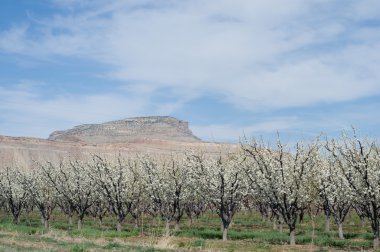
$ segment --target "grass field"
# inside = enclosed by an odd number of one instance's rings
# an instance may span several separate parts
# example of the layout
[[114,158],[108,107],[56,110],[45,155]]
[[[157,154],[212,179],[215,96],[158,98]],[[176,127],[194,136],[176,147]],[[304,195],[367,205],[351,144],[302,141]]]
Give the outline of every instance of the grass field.
[[297,245],[292,247],[288,245],[288,231],[285,225],[282,233],[278,230],[273,230],[273,225],[269,222],[263,221],[260,216],[254,213],[241,213],[236,215],[228,234],[229,240],[225,242],[221,241],[222,235],[220,228],[220,222],[216,215],[209,213],[189,224],[188,220],[184,218],[179,231],[172,233],[171,237],[167,239],[163,237],[164,229],[164,223],[157,219],[145,218],[143,227],[144,235],[140,235],[140,230],[136,228],[133,220],[129,217],[124,224],[122,233],[118,233],[114,227],[114,218],[110,216],[104,220],[101,228],[99,222],[89,217],[86,218],[82,230],[77,230],[75,223],[69,224],[65,217],[57,213],[53,216],[50,230],[45,230],[37,213],[33,213],[28,216],[23,215],[20,224],[13,224],[11,219],[8,215],[0,214],[0,251],[147,251],[239,251],[360,251],[371,250],[372,244],[372,236],[368,222],[363,228],[356,214],[349,216],[344,226],[345,240],[339,240],[336,228],[332,221],[330,232],[324,232],[324,219],[323,215],[316,217],[314,235],[310,220],[306,217],[304,223],[297,226],[296,239]]

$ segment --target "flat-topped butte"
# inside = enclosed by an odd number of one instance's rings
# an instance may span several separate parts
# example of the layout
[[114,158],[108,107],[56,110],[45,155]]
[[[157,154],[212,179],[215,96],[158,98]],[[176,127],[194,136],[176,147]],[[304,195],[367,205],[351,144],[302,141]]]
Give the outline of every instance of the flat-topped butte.
[[148,140],[166,140],[186,142],[200,142],[201,140],[195,136],[192,133],[188,126],[188,122],[168,116],[150,116],[148,117],[141,117],[129,118],[97,124],[86,124],[73,127],[72,129],[56,131],[51,134],[48,139],[56,141],[73,141],[93,144],[114,143],[124,143]]

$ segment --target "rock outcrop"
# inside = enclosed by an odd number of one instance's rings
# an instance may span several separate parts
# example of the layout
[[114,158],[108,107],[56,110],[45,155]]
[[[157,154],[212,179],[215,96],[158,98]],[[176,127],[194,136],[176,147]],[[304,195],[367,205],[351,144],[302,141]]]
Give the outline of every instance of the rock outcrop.
[[33,161],[42,162],[48,161],[55,162],[64,159],[88,159],[93,154],[104,156],[115,157],[120,154],[124,156],[129,156],[138,154],[169,155],[182,152],[189,149],[201,149],[202,151],[216,154],[225,151],[236,149],[238,145],[204,142],[192,134],[186,121],[182,121],[172,117],[158,117],[146,117],[132,118],[99,124],[90,124],[77,126],[71,129],[62,131],[56,131],[51,134],[48,139],[43,139],[23,137],[18,137],[0,136],[0,168],[10,166],[31,167],[37,163]]
[[77,126],[71,129],[62,131],[55,131],[49,136],[48,140],[60,141],[79,142],[91,144],[95,144],[130,143],[148,140],[164,140],[186,142],[200,142],[201,140],[192,134],[192,133],[188,126],[188,122],[176,119],[176,118],[165,116],[155,116],[151,117],[143,117],[131,118],[103,123],[101,124],[88,124]]

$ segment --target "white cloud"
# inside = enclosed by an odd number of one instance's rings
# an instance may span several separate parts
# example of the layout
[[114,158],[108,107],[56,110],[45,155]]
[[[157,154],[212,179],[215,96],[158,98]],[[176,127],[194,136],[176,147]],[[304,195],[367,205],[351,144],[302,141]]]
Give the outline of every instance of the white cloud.
[[[64,6],[72,11],[64,14],[41,18],[38,22],[17,26],[1,33],[0,48],[5,51],[31,55],[37,57],[69,56],[94,60],[112,67],[106,75],[111,78],[148,83],[152,89],[167,88],[186,89],[183,95],[190,92],[222,94],[232,104],[255,110],[263,108],[280,108],[294,106],[304,106],[325,102],[337,102],[355,99],[380,93],[378,70],[380,66],[378,28],[373,28],[370,33],[358,26],[350,27],[357,21],[370,17],[375,17],[377,1],[349,2],[344,6],[334,1],[326,1],[319,3],[295,0],[290,4],[281,4],[278,0],[264,1],[164,1],[115,1],[105,4],[98,0],[91,6],[85,1],[70,1],[64,2]],[[328,9],[327,13],[317,12],[318,8]],[[31,36],[30,26],[38,33]]]
[[[10,89],[0,88],[0,109],[7,114],[7,128],[12,121],[28,123],[33,118],[57,118],[71,125],[145,114],[170,114],[195,98],[211,96],[218,97],[237,107],[255,111],[272,110],[293,107],[305,107],[317,104],[350,101],[369,96],[380,94],[380,27],[364,25],[378,18],[380,13],[379,1],[374,0],[352,1],[314,1],[293,0],[284,4],[282,0],[253,1],[237,0],[186,1],[146,0],[109,1],[69,0],[63,1],[51,0],[62,11],[49,16],[33,16],[30,21],[15,25],[6,30],[0,31],[0,52],[4,53],[30,56],[36,59],[63,60],[82,59],[104,64],[107,70],[95,73],[103,78],[117,79],[129,83],[124,89],[102,94],[62,95],[48,98],[39,96],[38,87],[15,86]],[[205,139],[237,139],[243,132],[252,133],[310,127],[293,118],[266,118],[248,127],[231,124],[193,127],[195,132]],[[156,98],[163,89],[177,98],[166,102]],[[53,125],[46,120],[46,127],[53,129]],[[341,125],[344,120],[340,119],[333,125]]]
[[168,114],[180,106],[176,101],[157,104],[146,98],[142,92],[138,94],[134,91],[122,90],[100,94],[66,94],[52,95],[49,97],[44,97],[40,95],[43,84],[27,80],[16,84],[12,87],[0,87],[0,135],[26,136],[47,137],[53,130],[64,129],[85,123],[97,123],[129,117],[148,115],[164,115]]
[[341,107],[330,107],[323,109],[315,109],[312,111],[299,112],[294,115],[290,113],[275,117],[270,115],[253,116],[254,122],[250,121],[246,116],[244,124],[238,120],[233,120],[229,123],[204,125],[190,124],[190,128],[195,135],[206,141],[215,141],[238,142],[246,137],[248,140],[253,137],[257,139],[262,137],[266,141],[274,143],[277,137],[277,132],[279,132],[281,138],[284,143],[292,143],[298,140],[309,140],[314,139],[319,136],[336,136],[340,135],[342,130],[351,131],[351,127],[355,127],[363,136],[374,137],[378,136],[378,125],[380,124],[379,109],[380,102],[378,102],[359,104],[361,103],[354,103]]
[[284,131],[295,127],[301,123],[294,117],[289,117],[287,118],[267,118],[257,123],[250,124],[242,126],[237,123],[225,124],[215,124],[203,126],[201,125],[191,125],[191,129],[194,134],[204,140],[211,141],[229,141],[236,142],[243,137],[247,137],[249,139],[252,137],[259,137],[264,134],[272,134],[278,131]]

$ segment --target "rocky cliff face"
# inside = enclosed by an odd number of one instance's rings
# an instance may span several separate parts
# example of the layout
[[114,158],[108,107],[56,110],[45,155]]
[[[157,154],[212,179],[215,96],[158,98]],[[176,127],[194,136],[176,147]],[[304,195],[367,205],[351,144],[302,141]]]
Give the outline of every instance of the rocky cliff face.
[[131,118],[99,124],[88,124],[77,126],[71,129],[62,131],[56,131],[51,134],[48,139],[56,141],[62,141],[79,142],[93,144],[118,143],[132,143],[137,141],[154,140],[165,140],[187,142],[200,142],[200,139],[193,135],[188,126],[188,122],[171,117],[163,117],[156,116],[152,117],[143,117]]
[[81,125],[65,131],[56,131],[52,133],[48,139],[0,136],[0,169],[8,166],[25,167],[31,167],[37,164],[37,162],[43,163],[49,161],[54,163],[64,159],[80,159],[85,160],[91,158],[93,154],[114,158],[120,154],[124,156],[133,156],[137,154],[170,155],[182,152],[189,149],[218,154],[222,151],[231,151],[239,147],[237,145],[203,142],[192,134],[188,127],[188,123],[171,117],[140,117],[138,118],[133,118],[99,124]]

